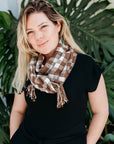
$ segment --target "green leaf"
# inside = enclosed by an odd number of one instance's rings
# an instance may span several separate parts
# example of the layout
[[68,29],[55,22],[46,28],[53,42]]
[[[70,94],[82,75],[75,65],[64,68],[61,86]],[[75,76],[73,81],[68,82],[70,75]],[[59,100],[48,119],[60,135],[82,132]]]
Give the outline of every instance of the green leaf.
[[2,11],[0,11],[0,27],[5,28],[3,29],[7,30],[11,28],[12,20],[11,16],[6,12]]
[[85,22],[82,26],[84,27],[90,25],[90,26],[95,24],[104,19],[105,17],[105,19],[110,18],[111,22],[113,19],[113,11],[112,13],[111,9],[107,9],[109,10],[104,10],[104,11],[99,13],[91,18],[86,19],[86,24]]
[[5,40],[1,40],[0,43],[0,50],[2,48],[7,44],[8,40],[9,39],[3,39]]
[[12,83],[14,76],[15,72],[14,74],[15,70],[14,66],[11,70],[10,77],[9,75],[8,80],[6,84],[7,84],[6,87],[6,91],[8,91],[9,92],[11,87],[12,87],[11,83]]
[[5,110],[5,106],[1,98],[0,99],[0,111],[4,112],[3,111]]
[[71,12],[75,9],[77,1],[71,0],[68,5],[67,8],[68,9],[65,15],[66,15],[66,17],[70,16]]
[[8,75],[10,70],[11,70],[12,64],[11,66],[12,62],[10,59],[9,62],[7,62],[3,70],[3,74],[2,81],[3,85],[6,81],[7,75]]
[[3,40],[4,36],[4,34],[2,33],[0,33],[0,41]]
[[114,111],[109,104],[109,116],[112,122],[114,122]]
[[25,0],[22,0],[21,4],[21,8],[24,8],[25,2]]
[[108,134],[104,137],[103,142],[103,143],[110,142],[108,141],[114,142],[114,135],[112,134]]
[[100,1],[102,2],[99,1],[97,2],[92,4],[89,8],[85,10],[82,14],[77,20],[78,24],[80,22],[86,17],[86,19],[90,18],[91,15],[92,17],[93,13],[94,15],[97,10],[105,8],[109,3],[108,1]]
[[93,50],[94,54],[94,55],[97,59],[97,60],[101,61],[100,52],[99,45],[94,39],[93,42],[94,52]]
[[88,100],[87,105],[89,112],[91,120],[93,115],[92,112],[89,101]]
[[107,75],[105,74],[107,73],[112,70],[112,69],[114,66],[114,61],[111,61],[113,62],[109,64],[105,69],[103,73],[103,75]]
[[9,143],[10,142],[9,137],[9,136],[0,126],[0,143],[3,144],[5,141],[5,143]]
[[5,53],[4,57],[1,59],[0,64],[1,69],[0,70],[0,74],[2,72],[4,68],[6,63],[8,62],[8,58],[10,55],[10,51],[6,52],[8,53]]
[[11,38],[9,44],[10,47],[15,47],[16,45],[16,41],[15,41],[17,37],[16,33],[14,33]]

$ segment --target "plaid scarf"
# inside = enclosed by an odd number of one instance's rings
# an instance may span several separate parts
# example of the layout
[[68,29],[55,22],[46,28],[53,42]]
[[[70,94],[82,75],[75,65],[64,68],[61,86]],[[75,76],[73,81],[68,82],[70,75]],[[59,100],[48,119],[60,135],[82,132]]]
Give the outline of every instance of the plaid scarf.
[[61,43],[63,42],[59,41],[58,45],[54,53],[54,55],[49,58],[45,65],[43,65],[43,62],[45,57],[41,54],[37,55],[39,56],[32,57],[30,62],[28,74],[31,83],[27,88],[27,92],[28,90],[27,97],[29,94],[29,96],[34,102],[37,97],[35,93],[35,88],[47,93],[57,93],[57,108],[58,108],[62,107],[64,103],[68,101],[67,97],[66,96],[65,91],[63,87],[63,84],[68,76],[74,65],[76,58],[77,55],[75,51],[70,47],[66,45],[65,45]]

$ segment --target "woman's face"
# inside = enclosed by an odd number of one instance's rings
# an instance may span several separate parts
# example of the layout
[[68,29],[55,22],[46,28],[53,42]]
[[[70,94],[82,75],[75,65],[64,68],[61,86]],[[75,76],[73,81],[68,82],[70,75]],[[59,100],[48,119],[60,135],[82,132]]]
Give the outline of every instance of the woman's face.
[[53,52],[54,52],[54,51],[57,46],[59,39],[59,33],[61,28],[61,24],[59,20],[56,25],[51,21],[48,18],[43,12],[38,12],[40,13],[33,13],[29,15],[27,19],[26,30],[27,35],[28,39],[28,41],[36,51],[40,53],[46,55],[44,54],[49,54]]

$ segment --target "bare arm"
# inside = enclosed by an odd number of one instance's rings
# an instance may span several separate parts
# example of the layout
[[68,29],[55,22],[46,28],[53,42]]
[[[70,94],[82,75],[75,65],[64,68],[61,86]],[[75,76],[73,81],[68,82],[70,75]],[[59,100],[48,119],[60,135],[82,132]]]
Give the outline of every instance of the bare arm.
[[10,118],[10,140],[11,138],[15,132],[19,127],[21,123],[24,118],[27,106],[27,104],[25,100],[24,93],[23,91],[21,94],[19,94],[15,93],[14,101],[13,104],[11,113]]
[[96,144],[96,143],[98,140],[103,130],[108,117],[108,103],[106,90],[105,85],[104,79],[102,75],[101,75],[97,89],[93,92],[89,92],[88,94],[89,100],[93,115],[92,120],[89,127],[87,135],[87,144]]

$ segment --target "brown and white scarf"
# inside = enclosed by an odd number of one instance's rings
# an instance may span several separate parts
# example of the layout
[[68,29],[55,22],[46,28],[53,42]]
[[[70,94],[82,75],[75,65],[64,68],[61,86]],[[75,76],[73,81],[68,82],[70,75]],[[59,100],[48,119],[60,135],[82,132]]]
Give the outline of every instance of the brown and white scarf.
[[63,84],[71,71],[75,63],[77,54],[76,54],[75,50],[68,46],[61,43],[63,42],[59,41],[58,45],[55,51],[53,56],[51,56],[44,66],[43,63],[45,57],[41,54],[37,55],[39,56],[32,57],[30,62],[28,74],[29,78],[31,82],[27,89],[29,97],[30,97],[34,102],[37,97],[35,93],[35,88],[47,93],[57,93],[57,108],[58,108],[62,107],[64,103],[68,101],[67,97],[66,96],[65,91],[63,87]]

